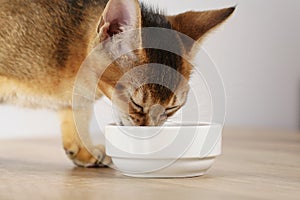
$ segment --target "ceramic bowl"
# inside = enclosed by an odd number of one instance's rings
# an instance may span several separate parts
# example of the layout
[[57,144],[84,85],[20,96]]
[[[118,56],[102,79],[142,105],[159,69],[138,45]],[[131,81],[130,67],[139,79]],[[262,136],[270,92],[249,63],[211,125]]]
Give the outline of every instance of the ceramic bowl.
[[110,125],[105,128],[106,148],[106,152],[112,159],[113,167],[122,172],[124,175],[134,177],[161,178],[190,177],[200,176],[206,173],[215,161],[215,158],[221,154],[222,132],[223,125],[219,124],[202,124],[198,125],[171,125],[159,127],[133,127]]

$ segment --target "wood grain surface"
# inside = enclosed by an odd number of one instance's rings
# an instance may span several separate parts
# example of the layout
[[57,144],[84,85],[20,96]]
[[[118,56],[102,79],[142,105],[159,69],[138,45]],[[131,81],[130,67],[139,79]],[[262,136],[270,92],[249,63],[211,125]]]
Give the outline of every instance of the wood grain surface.
[[140,179],[125,177],[115,170],[107,168],[103,169],[90,169],[76,168],[65,156],[61,146],[59,138],[45,139],[10,140],[0,140],[0,200],[23,199],[38,200],[42,199],[51,200],[98,200],[131,199],[159,200],[170,199],[174,200],[191,199],[207,199],[211,200],[220,199],[267,199],[271,200],[280,199],[300,199],[300,133],[235,129],[225,128],[224,136],[223,154],[205,176],[195,178],[179,179]]

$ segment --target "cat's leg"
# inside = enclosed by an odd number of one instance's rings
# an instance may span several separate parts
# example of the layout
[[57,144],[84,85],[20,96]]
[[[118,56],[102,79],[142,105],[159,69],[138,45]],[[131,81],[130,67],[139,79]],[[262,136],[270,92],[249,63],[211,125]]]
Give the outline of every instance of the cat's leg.
[[[105,149],[103,145],[95,146],[92,144],[89,133],[89,124],[91,116],[91,112],[87,109],[71,110],[73,109],[64,109],[59,112],[61,120],[61,125],[63,145],[65,151],[67,155],[77,166],[86,167],[99,167],[104,166],[110,164],[111,160],[105,153]],[[74,115],[76,117],[77,125],[75,122]]]

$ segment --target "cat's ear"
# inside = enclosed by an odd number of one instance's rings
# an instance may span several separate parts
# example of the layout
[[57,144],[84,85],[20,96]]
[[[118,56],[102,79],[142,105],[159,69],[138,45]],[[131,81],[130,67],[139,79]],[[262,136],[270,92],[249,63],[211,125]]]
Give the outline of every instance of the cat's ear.
[[109,0],[104,11],[98,28],[98,32],[100,35],[100,40],[103,41],[116,34],[127,31],[136,29],[141,27],[141,11],[140,6],[138,0]]
[[[125,65],[129,64],[129,60],[130,61],[135,62],[138,56],[130,51],[137,49],[141,44],[141,10],[140,5],[138,0],[109,0],[103,12],[101,19],[99,23],[98,31],[100,43],[104,41],[115,36],[115,40],[121,40],[117,42],[114,40],[111,44],[104,47],[111,51],[111,55],[116,59],[125,54],[128,61]],[[124,70],[122,64],[113,63],[108,67],[102,75],[100,79],[99,86],[100,90],[109,98],[111,98],[115,90],[119,90],[121,88],[116,88],[117,83],[120,78],[124,75]],[[126,34],[120,34],[124,32]]]
[[[199,12],[194,12],[192,11],[184,13],[174,16],[169,16],[167,17],[171,24],[173,28],[173,29],[186,35],[193,39],[194,41],[199,42],[203,39],[205,35],[215,28],[219,26],[221,24],[234,12],[235,8],[236,7],[230,7],[232,8],[227,8],[218,10],[214,10]],[[195,43],[194,42],[192,43],[187,41],[183,41],[185,46],[186,46],[187,52],[191,50]]]

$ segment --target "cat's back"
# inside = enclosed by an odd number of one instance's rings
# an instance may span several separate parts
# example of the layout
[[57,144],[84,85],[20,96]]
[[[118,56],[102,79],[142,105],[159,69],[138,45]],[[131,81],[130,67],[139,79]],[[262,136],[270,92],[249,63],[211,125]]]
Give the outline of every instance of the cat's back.
[[0,0],[0,75],[8,75],[21,77],[36,76],[40,74],[56,74],[57,71],[67,66],[71,56],[84,57],[91,33],[90,33],[96,24],[108,0],[14,0]]

